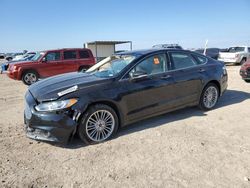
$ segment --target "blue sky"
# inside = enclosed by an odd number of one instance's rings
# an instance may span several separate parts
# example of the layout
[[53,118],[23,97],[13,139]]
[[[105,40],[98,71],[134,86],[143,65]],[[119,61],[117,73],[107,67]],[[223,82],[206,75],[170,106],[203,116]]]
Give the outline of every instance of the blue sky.
[[25,50],[39,50],[70,47],[82,47],[84,42],[98,40],[132,40],[134,49],[148,48],[157,43],[178,43],[185,48],[192,48],[203,47],[206,39],[209,39],[208,46],[213,47],[227,47],[231,45],[250,45],[250,0],[179,0],[125,0],[121,1],[115,0],[34,0],[0,0],[0,52],[15,52]]

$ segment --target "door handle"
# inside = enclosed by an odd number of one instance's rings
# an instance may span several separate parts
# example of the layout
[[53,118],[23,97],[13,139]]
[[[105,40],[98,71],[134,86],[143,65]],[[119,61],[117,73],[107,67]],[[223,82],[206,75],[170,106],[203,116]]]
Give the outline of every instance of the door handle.
[[162,79],[168,79],[172,77],[171,75],[165,75],[160,78]]
[[200,68],[198,72],[201,73],[205,72],[205,69],[204,68]]

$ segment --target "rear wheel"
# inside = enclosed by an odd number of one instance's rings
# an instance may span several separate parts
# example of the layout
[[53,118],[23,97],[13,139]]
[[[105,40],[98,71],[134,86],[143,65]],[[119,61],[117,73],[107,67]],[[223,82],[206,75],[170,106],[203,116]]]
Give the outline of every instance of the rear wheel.
[[213,83],[209,83],[204,89],[201,95],[200,100],[199,107],[203,110],[209,110],[213,108],[216,104],[218,100],[219,96],[219,90],[216,84]]
[[38,74],[36,72],[32,71],[28,71],[24,73],[22,77],[22,80],[25,85],[30,85],[34,83],[38,80]]
[[94,144],[102,142],[107,140],[111,138],[116,132],[118,128],[118,118],[116,112],[110,107],[106,105],[100,104],[96,104],[98,105],[91,106],[84,115],[81,120],[80,124],[78,128],[78,134],[81,140],[86,143],[89,144]]
[[78,72],[84,72],[89,68],[85,66],[81,66],[81,68],[80,66]]

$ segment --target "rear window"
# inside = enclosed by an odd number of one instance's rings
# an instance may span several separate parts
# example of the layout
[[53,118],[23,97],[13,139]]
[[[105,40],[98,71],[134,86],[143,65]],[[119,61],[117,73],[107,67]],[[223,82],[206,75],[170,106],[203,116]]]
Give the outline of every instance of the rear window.
[[186,53],[178,52],[171,52],[170,55],[170,57],[172,61],[174,64],[175,69],[180,69],[192,67],[197,65],[196,61]]
[[79,53],[80,60],[81,59],[85,59],[90,57],[88,51],[84,50],[80,50]]
[[245,50],[245,48],[243,47],[233,47],[229,48],[228,52],[233,52],[231,53],[237,52],[241,52]]
[[65,60],[70,59],[76,59],[76,51],[64,51],[64,58]]

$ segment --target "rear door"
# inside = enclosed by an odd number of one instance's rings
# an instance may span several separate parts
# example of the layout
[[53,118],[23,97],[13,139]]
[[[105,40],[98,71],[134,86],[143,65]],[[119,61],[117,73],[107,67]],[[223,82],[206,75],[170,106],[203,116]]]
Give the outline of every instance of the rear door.
[[88,50],[82,49],[80,50],[78,50],[78,57],[77,61],[78,67],[82,69],[82,70],[90,68],[93,64],[94,66],[94,62],[92,57],[91,56],[91,55]]
[[[206,76],[206,67],[202,65],[205,64],[207,59],[203,59],[203,63],[194,58],[190,53],[181,51],[176,51],[174,52],[170,52],[168,53],[171,61],[171,70],[172,70],[175,83],[175,88],[177,100],[176,99],[176,104],[178,104],[178,106],[187,105],[193,103],[198,103],[203,84],[203,80]],[[203,57],[205,56],[201,56],[199,57]]]
[[[125,114],[128,121],[133,122],[133,121],[165,111],[173,106],[175,97],[173,81],[173,77],[171,75],[168,71],[167,60],[165,52],[158,54],[152,55],[144,59],[137,64],[127,75],[125,79],[121,80],[121,85],[123,89],[124,93],[122,95],[122,101]],[[140,78],[131,78],[131,74],[135,72],[145,72],[147,75]]]
[[64,51],[63,52],[63,66],[64,68],[62,73],[73,72],[78,71],[77,58],[77,50],[66,50]]

